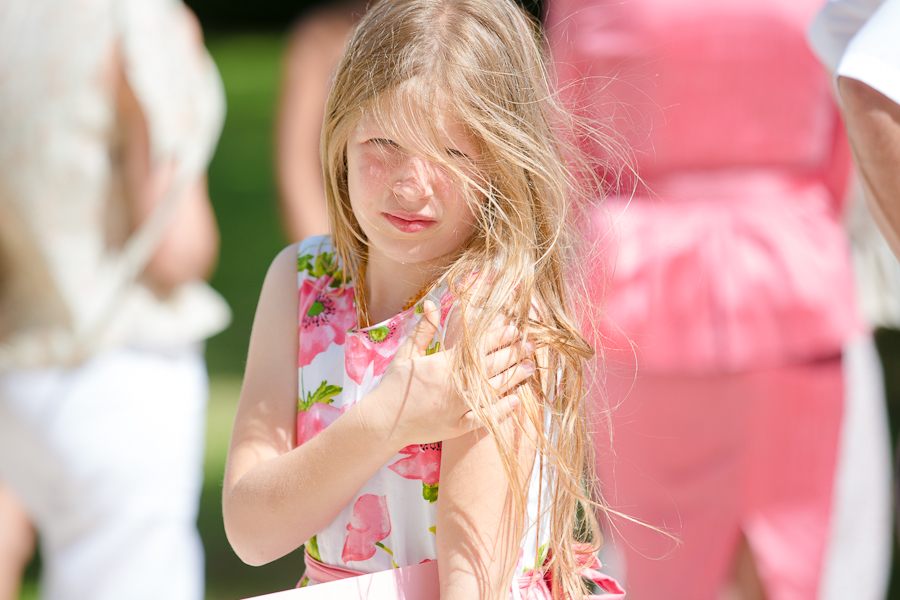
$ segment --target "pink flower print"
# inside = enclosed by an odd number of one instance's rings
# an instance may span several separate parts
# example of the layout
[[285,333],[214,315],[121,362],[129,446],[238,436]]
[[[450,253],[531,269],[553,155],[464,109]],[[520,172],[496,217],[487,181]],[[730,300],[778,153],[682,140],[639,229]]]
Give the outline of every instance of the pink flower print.
[[344,288],[328,289],[331,278],[326,276],[316,280],[304,280],[299,290],[299,342],[298,367],[303,367],[311,363],[315,356],[327,349],[332,344],[344,344],[346,331],[357,324],[357,316],[353,304],[353,290]]
[[351,335],[345,347],[345,369],[350,378],[358,384],[361,384],[369,363],[374,363],[374,376],[379,376],[383,374],[395,355],[401,343],[401,336],[398,332],[397,323],[393,320],[386,325]]
[[446,291],[439,300],[440,312],[440,325],[444,326],[447,318],[453,306],[453,303],[458,299],[455,295],[449,291]]
[[307,410],[297,412],[297,429],[296,433],[298,446],[302,445],[317,435],[336,420],[350,406],[345,406],[341,408],[336,407],[329,404],[319,403],[315,403]]
[[439,483],[441,451],[441,441],[437,443],[407,446],[399,452],[407,456],[388,467],[403,478],[423,481],[423,498],[432,503],[437,500]]
[[361,495],[354,505],[352,518],[347,526],[348,533],[342,553],[342,560],[346,563],[353,561],[362,561],[371,558],[376,553],[376,544],[387,538],[391,530],[390,518],[387,507],[386,496],[378,496],[371,494]]
[[336,397],[342,392],[342,387],[330,384],[323,380],[314,392],[306,394],[306,399],[301,395],[298,399],[298,408],[296,436],[298,446],[311,439],[336,420],[350,406],[345,406],[340,409],[331,405]]

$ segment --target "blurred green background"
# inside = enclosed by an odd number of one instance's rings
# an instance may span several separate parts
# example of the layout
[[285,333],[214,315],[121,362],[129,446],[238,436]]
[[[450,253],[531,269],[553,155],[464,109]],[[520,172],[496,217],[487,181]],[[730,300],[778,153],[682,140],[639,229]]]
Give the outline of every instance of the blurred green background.
[[[269,263],[287,243],[279,219],[273,163],[273,123],[278,92],[281,52],[287,36],[274,28],[283,28],[299,10],[313,2],[269,2],[261,12],[233,9],[237,3],[221,3],[224,12],[216,12],[214,0],[195,0],[191,3],[207,29],[207,45],[219,67],[227,92],[228,112],[222,137],[209,171],[210,194],[218,217],[222,240],[219,266],[212,283],[229,301],[235,317],[230,328],[209,341],[207,352],[211,381],[205,477],[198,524],[206,547],[208,600],[233,600],[294,587],[303,569],[300,551],[263,567],[247,567],[233,554],[224,535],[220,503],[221,489],[227,445],[239,393],[249,335],[259,291]],[[882,330],[875,336],[884,362],[893,434],[900,428],[900,332]],[[30,565],[21,595],[22,600],[37,599],[39,563]],[[900,572],[895,552],[895,567],[889,599],[900,600]],[[268,28],[269,32],[239,33],[250,28]]]

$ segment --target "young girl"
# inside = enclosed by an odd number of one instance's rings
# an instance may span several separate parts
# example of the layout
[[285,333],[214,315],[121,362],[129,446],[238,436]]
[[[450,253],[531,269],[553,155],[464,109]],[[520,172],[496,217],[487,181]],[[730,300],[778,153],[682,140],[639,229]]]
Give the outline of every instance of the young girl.
[[383,0],[362,19],[340,63],[326,109],[322,147],[332,237],[315,237],[288,248],[275,259],[264,285],[251,339],[246,374],[231,444],[224,486],[224,522],[232,546],[245,563],[264,564],[305,544],[307,572],[300,585],[438,560],[441,599],[583,597],[582,573],[620,595],[618,587],[591,569],[599,565],[591,553],[578,553],[576,527],[600,542],[584,477],[589,440],[582,411],[582,378],[593,350],[576,329],[562,275],[570,253],[567,237],[571,180],[553,124],[559,120],[549,85],[537,27],[509,0]]

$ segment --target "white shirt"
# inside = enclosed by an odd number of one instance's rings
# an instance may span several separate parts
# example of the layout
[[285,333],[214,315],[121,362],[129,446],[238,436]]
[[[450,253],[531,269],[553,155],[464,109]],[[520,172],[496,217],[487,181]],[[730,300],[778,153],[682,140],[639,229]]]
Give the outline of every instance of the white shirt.
[[[126,345],[164,349],[195,343],[225,328],[231,316],[223,299],[203,282],[189,282],[162,299],[137,280],[177,207],[185,186],[203,175],[218,138],[224,116],[224,93],[218,72],[193,31],[182,0],[0,0],[0,264],[0,368],[76,364],[102,348]],[[111,243],[107,236],[124,212],[114,200],[120,175],[114,159],[117,136],[114,87],[110,76],[116,51],[121,57],[123,71],[145,116],[153,164],[173,164],[174,176],[165,199],[139,230],[122,243]]]
[[809,42],[821,61],[837,76],[843,76],[861,81],[900,104],[900,0],[829,0],[816,17],[809,30]]

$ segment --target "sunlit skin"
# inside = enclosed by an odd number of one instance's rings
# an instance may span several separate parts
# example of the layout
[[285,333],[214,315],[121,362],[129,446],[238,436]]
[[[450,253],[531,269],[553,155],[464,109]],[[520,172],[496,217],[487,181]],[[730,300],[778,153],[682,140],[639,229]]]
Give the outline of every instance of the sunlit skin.
[[[415,143],[386,129],[370,116],[363,116],[349,137],[347,149],[348,189],[352,209],[368,241],[367,281],[373,323],[392,316],[424,285],[430,283],[440,269],[450,263],[459,249],[472,235],[476,226],[476,218],[465,196],[462,184],[453,178],[446,168],[424,158],[425,151]],[[454,160],[464,167],[478,161],[480,154],[476,141],[455,121],[439,116],[437,126],[443,134],[440,139],[449,160]]]

